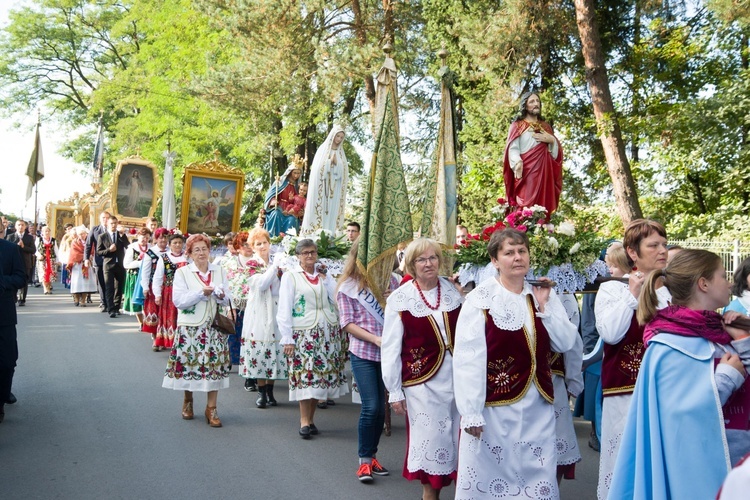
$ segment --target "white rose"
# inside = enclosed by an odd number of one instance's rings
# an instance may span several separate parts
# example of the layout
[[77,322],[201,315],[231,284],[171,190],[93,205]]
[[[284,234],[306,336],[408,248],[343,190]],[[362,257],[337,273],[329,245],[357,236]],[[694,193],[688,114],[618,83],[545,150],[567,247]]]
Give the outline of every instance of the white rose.
[[548,237],[547,240],[549,247],[555,251],[559,250],[559,242],[553,237]]
[[579,249],[580,251],[581,244],[577,242],[570,248],[569,253],[571,255],[575,254]]
[[575,236],[575,227],[572,223],[568,222],[561,222],[557,227],[555,232],[566,235],[571,237]]

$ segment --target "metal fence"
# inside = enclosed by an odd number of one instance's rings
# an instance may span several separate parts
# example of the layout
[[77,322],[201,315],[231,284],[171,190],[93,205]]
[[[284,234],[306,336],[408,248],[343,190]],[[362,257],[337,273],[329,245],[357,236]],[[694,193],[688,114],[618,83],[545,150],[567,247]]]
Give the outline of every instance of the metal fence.
[[717,254],[721,257],[727,273],[727,277],[731,280],[735,270],[744,259],[750,257],[750,241],[732,240],[705,240],[687,239],[685,240],[672,240],[668,242],[671,245],[678,245],[684,248],[699,249],[707,250]]

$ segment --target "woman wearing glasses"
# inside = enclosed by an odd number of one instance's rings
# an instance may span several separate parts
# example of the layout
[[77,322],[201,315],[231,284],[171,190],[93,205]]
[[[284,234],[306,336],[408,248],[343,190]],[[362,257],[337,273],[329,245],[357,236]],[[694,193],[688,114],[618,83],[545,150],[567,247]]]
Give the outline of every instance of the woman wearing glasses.
[[383,381],[389,393],[390,406],[397,415],[407,415],[407,456],[402,475],[409,480],[418,480],[422,485],[422,499],[437,500],[441,489],[456,478],[459,425],[459,417],[454,399],[452,350],[456,324],[463,300],[461,293],[450,281],[438,275],[442,259],[441,246],[433,240],[421,238],[414,241],[406,248],[404,258],[406,273],[415,277],[388,296],[384,323],[381,350]]
[[316,243],[309,239],[301,239],[295,249],[301,267],[283,274],[280,285],[277,319],[282,344],[289,363],[289,401],[299,401],[300,415],[299,435],[305,440],[319,433],[314,421],[314,414],[318,400],[340,397],[348,392],[344,371],[346,347],[344,337],[340,328],[335,305],[336,282],[327,275],[325,266],[316,265],[318,256]]

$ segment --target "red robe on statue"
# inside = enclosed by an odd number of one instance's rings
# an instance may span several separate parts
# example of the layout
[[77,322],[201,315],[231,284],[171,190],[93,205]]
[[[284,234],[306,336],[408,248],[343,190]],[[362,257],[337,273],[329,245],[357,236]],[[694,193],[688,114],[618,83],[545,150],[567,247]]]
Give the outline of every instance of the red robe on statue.
[[[558,149],[557,157],[553,158],[546,143],[538,143],[526,152],[521,152],[523,167],[521,179],[515,179],[509,156],[509,151],[512,143],[522,135],[532,124],[524,120],[519,120],[512,123],[509,132],[504,155],[504,167],[503,172],[507,198],[510,203],[522,207],[530,207],[534,205],[544,206],[550,214],[557,209],[562,188],[562,170],[563,152],[560,144],[556,137]],[[545,131],[554,136],[552,127],[545,122],[540,121],[536,123]]]

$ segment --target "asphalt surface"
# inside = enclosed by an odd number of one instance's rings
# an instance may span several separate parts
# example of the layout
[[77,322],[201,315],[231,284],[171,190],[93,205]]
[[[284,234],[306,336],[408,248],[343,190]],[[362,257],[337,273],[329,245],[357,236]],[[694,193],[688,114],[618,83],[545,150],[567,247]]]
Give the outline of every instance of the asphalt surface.
[[[360,484],[356,477],[358,405],[352,404],[350,395],[339,400],[337,406],[317,411],[315,420],[321,434],[307,441],[298,438],[299,419],[297,404],[289,404],[286,384],[277,383],[275,394],[280,406],[263,410],[255,408],[256,393],[246,393],[234,367],[229,389],[219,392],[218,411],[224,427],[211,429],[202,417],[205,395],[195,393],[195,420],[181,420],[182,393],[160,388],[168,352],[152,353],[150,335],[138,333],[135,319],[125,315],[112,320],[95,305],[77,309],[58,283],[52,296],[44,296],[39,289],[30,289],[26,307],[19,308],[19,360],[12,389],[19,403],[5,406],[6,418],[0,426],[0,499],[205,499],[419,499],[422,488],[401,478],[405,449],[404,420],[394,415],[392,437],[382,436],[378,458],[392,473],[387,477],[376,477],[373,484]],[[584,460],[576,467],[577,480],[562,482],[563,499],[595,499],[598,455],[587,447],[589,423],[575,421]],[[454,486],[443,489],[442,499],[453,498]]]

